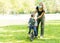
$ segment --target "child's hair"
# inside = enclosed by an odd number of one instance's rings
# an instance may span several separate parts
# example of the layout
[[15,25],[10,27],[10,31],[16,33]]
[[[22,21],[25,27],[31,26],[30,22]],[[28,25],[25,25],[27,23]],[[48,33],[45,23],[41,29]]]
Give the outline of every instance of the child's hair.
[[33,13],[31,16],[32,17],[34,17]]

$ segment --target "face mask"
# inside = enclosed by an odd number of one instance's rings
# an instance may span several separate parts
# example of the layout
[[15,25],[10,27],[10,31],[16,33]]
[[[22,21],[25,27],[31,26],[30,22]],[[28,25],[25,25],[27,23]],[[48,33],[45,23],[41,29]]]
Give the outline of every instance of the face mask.
[[39,6],[39,8],[42,8],[42,6]]
[[42,11],[42,6],[39,6],[39,11]]

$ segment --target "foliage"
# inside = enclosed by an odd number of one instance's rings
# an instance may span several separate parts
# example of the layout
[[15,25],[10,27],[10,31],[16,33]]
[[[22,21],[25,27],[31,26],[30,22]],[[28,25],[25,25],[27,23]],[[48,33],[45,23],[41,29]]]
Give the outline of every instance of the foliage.
[[45,8],[48,14],[49,13],[59,13],[60,11],[60,0],[0,0],[0,13],[8,13],[9,14],[13,12],[14,13],[18,13],[16,14],[23,13],[29,13],[35,10],[36,6],[40,3],[38,2],[43,2],[44,3],[46,8]]

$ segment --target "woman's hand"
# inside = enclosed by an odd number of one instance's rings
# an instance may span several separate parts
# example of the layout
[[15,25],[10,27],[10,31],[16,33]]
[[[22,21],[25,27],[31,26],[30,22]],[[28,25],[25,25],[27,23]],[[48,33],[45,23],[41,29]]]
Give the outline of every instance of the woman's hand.
[[40,16],[38,17],[36,18],[38,19],[42,17]]
[[44,14],[46,12],[42,12],[42,14],[38,17],[37,18],[37,19],[41,18]]

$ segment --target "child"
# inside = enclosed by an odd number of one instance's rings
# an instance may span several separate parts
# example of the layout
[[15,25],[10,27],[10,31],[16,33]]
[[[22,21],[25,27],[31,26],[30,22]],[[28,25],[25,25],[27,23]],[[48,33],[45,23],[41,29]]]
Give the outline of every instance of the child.
[[29,26],[29,30],[28,34],[30,34],[32,28],[34,31],[34,36],[38,35],[37,34],[36,30],[37,22],[34,18],[34,15],[31,15],[31,18],[29,20],[29,24],[28,22]]

